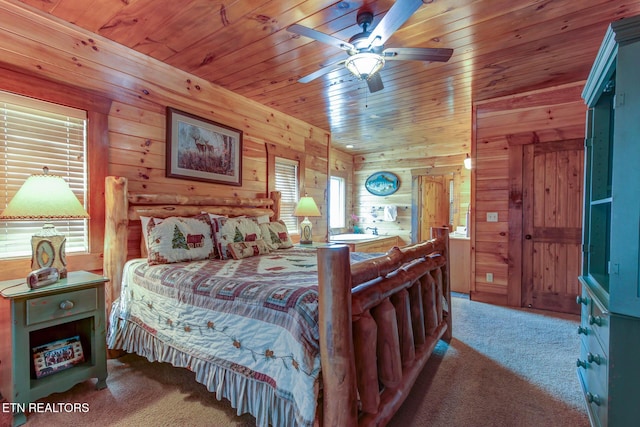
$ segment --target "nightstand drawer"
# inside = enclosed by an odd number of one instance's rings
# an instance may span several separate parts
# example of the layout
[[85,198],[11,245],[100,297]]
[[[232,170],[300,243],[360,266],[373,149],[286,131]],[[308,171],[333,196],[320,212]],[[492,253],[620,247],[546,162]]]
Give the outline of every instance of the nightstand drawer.
[[27,300],[26,315],[26,321],[27,325],[31,325],[57,318],[65,317],[85,312],[96,310],[97,306],[97,292],[96,288],[93,288],[51,295]]

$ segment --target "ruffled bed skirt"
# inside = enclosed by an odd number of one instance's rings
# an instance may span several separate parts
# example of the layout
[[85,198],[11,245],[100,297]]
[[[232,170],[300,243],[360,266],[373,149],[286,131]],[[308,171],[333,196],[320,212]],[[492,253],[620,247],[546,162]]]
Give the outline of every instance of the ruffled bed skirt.
[[109,335],[107,339],[109,349],[119,349],[145,357],[150,361],[166,362],[176,367],[186,368],[196,373],[196,380],[206,386],[208,390],[215,393],[218,400],[225,398],[230,401],[232,407],[236,409],[238,415],[248,413],[256,417],[256,426],[265,427],[271,425],[279,427],[309,425],[301,420],[296,419],[295,412],[291,403],[278,397],[269,385],[246,377],[210,362],[201,360],[164,343],[137,324],[121,319],[116,300],[111,314]]

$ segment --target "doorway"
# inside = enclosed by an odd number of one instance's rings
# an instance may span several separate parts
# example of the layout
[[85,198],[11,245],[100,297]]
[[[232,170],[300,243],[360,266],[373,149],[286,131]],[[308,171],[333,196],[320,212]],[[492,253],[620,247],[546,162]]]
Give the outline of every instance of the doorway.
[[[524,145],[509,154],[515,174],[520,167],[521,174],[522,202],[520,215],[513,216],[522,224],[514,223],[514,228],[520,228],[520,244],[510,255],[511,260],[509,276],[520,289],[521,306],[552,311],[579,314],[580,307],[574,301],[580,293],[579,279],[582,255],[583,168],[584,142],[583,138],[559,141]],[[520,210],[510,205],[510,216]],[[515,199],[512,191],[511,202]],[[517,238],[516,233],[509,238]]]
[[450,227],[454,218],[450,218],[451,192],[451,187],[450,182],[453,182],[453,178],[450,173],[449,175],[429,176],[419,176],[420,199],[419,214],[419,240],[425,240],[430,238],[432,227]]

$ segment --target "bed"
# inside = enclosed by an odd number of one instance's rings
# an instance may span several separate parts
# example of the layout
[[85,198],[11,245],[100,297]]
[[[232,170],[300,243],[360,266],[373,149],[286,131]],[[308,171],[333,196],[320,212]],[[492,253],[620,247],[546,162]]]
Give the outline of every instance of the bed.
[[[108,344],[112,350],[122,350],[195,371],[196,379],[221,398],[228,399],[239,414],[248,412],[256,417],[257,426],[327,426],[386,425],[403,402],[439,340],[451,340],[451,324],[447,229],[436,229],[432,240],[390,250],[385,254],[351,253],[346,245],[304,247],[287,245],[263,251],[255,242],[237,242],[245,250],[224,259],[170,260],[153,256],[155,250],[141,244],[143,229],[155,233],[154,225],[143,227],[141,219],[156,218],[158,222],[173,228],[172,220],[207,215],[214,225],[217,218],[266,218],[271,225],[279,218],[279,193],[272,193],[269,198],[227,198],[129,193],[126,177],[107,177],[105,189],[106,207],[104,273],[110,280],[106,294],[109,321]],[[196,231],[178,243],[208,247],[193,237]]]

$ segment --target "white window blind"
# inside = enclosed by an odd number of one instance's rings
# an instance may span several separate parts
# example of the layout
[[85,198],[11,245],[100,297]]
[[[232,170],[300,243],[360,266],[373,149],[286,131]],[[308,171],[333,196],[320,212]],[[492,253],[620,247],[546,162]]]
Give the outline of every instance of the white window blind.
[[292,215],[299,199],[298,168],[298,161],[275,157],[275,189],[281,192],[281,211],[280,218],[286,225],[289,233],[296,233],[298,230],[298,219]]
[[[14,195],[30,175],[43,173],[43,167],[48,167],[50,174],[61,176],[68,182],[71,189],[86,209],[87,174],[86,161],[86,132],[87,120],[85,111],[45,102],[0,91],[0,209],[4,210]],[[32,221],[0,221],[0,258],[6,258],[31,255],[31,236],[41,229],[44,222]],[[66,252],[88,252],[88,229],[86,220],[56,220],[52,222],[58,231],[67,237]]]
[[346,225],[345,221],[346,215],[346,202],[345,179],[340,177],[330,176],[330,213],[329,218],[330,224],[330,228],[344,228]]

